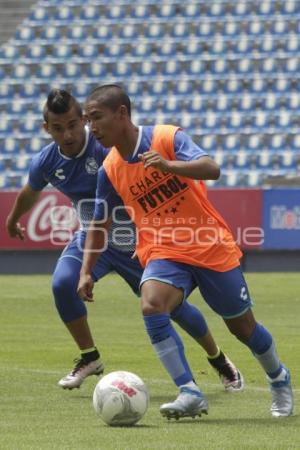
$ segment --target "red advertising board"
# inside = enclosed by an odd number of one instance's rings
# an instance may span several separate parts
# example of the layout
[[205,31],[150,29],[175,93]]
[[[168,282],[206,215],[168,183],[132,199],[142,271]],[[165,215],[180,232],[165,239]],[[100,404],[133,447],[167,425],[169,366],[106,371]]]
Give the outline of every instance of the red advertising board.
[[208,189],[208,197],[217,210],[219,211],[229,225],[238,244],[241,248],[248,249],[253,249],[262,247],[264,239],[264,233],[262,223],[262,213],[263,191],[259,189]]
[[[74,211],[68,198],[57,191],[44,191],[41,195],[39,200],[32,210],[21,219],[21,223],[26,229],[26,240],[13,239],[8,237],[5,228],[5,222],[15,200],[17,192],[8,192],[2,191],[0,195],[1,214],[0,231],[0,249],[56,249],[63,246],[68,242],[78,225]],[[262,229],[262,190],[255,190],[213,189],[208,191],[208,197],[230,226],[237,242],[243,248],[256,248],[261,247],[262,241],[261,237]]]
[[24,241],[16,238],[10,238],[7,234],[5,227],[6,219],[14,203],[17,192],[7,191],[9,192],[2,191],[0,194],[1,216],[0,225],[0,249],[18,249],[22,250],[33,249],[54,249],[65,246],[72,236],[73,232],[78,226],[75,212],[71,205],[70,200],[62,194],[57,191],[46,191],[42,192],[38,201],[31,211],[22,217],[20,221],[21,225],[25,227],[26,231],[25,233],[26,237]]

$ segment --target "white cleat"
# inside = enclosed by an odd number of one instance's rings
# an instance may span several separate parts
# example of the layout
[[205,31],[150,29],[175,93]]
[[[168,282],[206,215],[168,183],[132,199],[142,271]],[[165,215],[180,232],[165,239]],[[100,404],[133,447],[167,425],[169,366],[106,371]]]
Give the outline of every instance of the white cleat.
[[100,358],[94,361],[88,363],[82,359],[75,359],[76,364],[73,370],[67,375],[58,382],[58,385],[64,389],[70,389],[79,388],[84,381],[87,376],[94,375],[99,375],[103,373],[104,369],[104,365]]
[[160,406],[160,413],[165,417],[169,419],[174,418],[177,420],[183,417],[192,417],[201,416],[202,413],[207,414],[208,412],[208,403],[202,392],[199,390],[194,390],[187,387],[180,388],[180,393],[174,402],[166,403]]
[[215,361],[208,358],[209,362],[218,374],[221,381],[224,387],[226,392],[238,392],[243,390],[245,386],[243,377],[239,370],[235,366],[225,354],[224,357],[224,361],[220,362]]
[[277,377],[275,381],[268,377],[268,381],[269,380],[272,397],[271,413],[273,417],[286,417],[292,415],[293,411],[293,395],[291,385],[291,379],[289,370],[286,368],[284,368],[281,374]]

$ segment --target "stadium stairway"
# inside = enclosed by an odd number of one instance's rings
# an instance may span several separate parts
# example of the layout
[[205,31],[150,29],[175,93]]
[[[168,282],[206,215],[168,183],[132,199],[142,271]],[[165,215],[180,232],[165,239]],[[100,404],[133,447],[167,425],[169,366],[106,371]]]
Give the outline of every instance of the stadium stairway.
[[29,8],[37,1],[31,0],[0,0],[0,8],[1,12],[0,17],[0,46],[6,42],[15,35],[16,28],[28,15]]

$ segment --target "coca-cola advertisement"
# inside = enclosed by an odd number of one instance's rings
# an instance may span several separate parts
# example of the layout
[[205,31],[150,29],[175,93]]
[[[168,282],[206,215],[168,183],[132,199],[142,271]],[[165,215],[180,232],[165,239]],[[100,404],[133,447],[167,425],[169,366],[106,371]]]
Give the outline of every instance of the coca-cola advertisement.
[[0,248],[3,249],[56,249],[60,247],[64,247],[72,237],[74,232],[78,227],[78,222],[76,217],[76,213],[67,197],[56,191],[45,191],[41,193],[38,201],[30,211],[20,219],[21,225],[25,227],[25,241],[15,238],[10,238],[6,232],[5,225],[6,219],[13,205],[18,192],[0,192],[1,215],[0,230]]

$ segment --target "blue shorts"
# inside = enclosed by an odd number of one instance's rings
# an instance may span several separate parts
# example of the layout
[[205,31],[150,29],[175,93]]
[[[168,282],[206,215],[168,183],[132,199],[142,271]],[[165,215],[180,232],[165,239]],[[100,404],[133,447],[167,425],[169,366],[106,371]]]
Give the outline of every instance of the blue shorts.
[[[109,273],[114,271],[120,275],[124,279],[134,292],[135,294],[140,295],[140,290],[139,288],[143,270],[137,258],[131,259],[132,253],[121,251],[114,247],[110,246],[103,252],[97,262],[92,272],[93,280],[97,281]],[[74,258],[82,263],[83,259],[83,251],[86,234],[85,232],[80,231],[75,233],[73,239],[67,246],[60,257],[60,259],[65,258]]]
[[184,294],[185,300],[197,285],[207,304],[217,313],[226,319],[233,318],[241,315],[251,308],[252,303],[246,282],[240,267],[224,272],[219,272],[168,260],[157,259],[150,262],[145,269],[141,281],[141,285],[148,280],[155,280],[170,284],[177,288],[182,289]]

